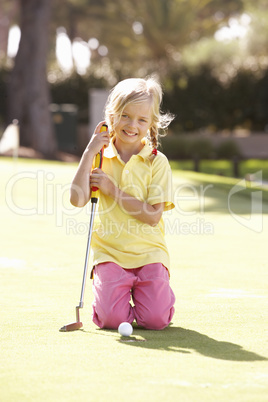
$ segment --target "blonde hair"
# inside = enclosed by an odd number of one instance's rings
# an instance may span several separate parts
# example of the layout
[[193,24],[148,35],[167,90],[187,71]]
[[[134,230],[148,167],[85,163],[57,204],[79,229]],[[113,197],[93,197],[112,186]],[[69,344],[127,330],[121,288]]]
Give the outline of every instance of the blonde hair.
[[[153,148],[157,148],[159,144],[158,139],[160,135],[165,135],[165,132],[168,126],[174,117],[168,113],[162,113],[160,109],[162,100],[162,89],[157,80],[153,77],[149,77],[145,79],[132,78],[121,81],[111,91],[106,104],[105,111],[105,119],[109,127],[111,137],[115,136],[115,128],[120,119],[125,108],[129,104],[135,104],[150,100],[151,101],[152,123],[148,133],[149,140]],[[159,132],[159,130],[163,130],[161,134]]]

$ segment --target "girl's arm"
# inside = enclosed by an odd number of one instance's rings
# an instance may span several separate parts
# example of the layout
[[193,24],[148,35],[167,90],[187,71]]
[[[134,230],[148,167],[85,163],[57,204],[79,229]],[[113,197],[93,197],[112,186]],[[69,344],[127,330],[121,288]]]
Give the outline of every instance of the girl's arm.
[[77,207],[82,207],[87,204],[89,200],[91,195],[90,180],[90,174],[92,167],[94,158],[96,154],[100,151],[103,146],[109,146],[109,132],[100,132],[101,127],[106,122],[101,122],[96,128],[92,137],[83,154],[78,167],[77,171],[73,180],[71,184],[70,193],[70,200],[71,204]]
[[159,222],[161,218],[163,211],[164,211],[165,203],[158,203],[153,205],[143,202],[128,194],[124,192],[117,187],[114,187],[114,191],[112,196],[113,200],[114,198],[120,206],[122,208],[131,215],[142,222],[147,224],[151,226],[156,226]]
[[160,220],[165,207],[165,203],[158,203],[154,205],[149,204],[145,202],[141,201],[119,189],[109,178],[101,169],[94,169],[90,177],[90,182],[91,186],[97,186],[100,190],[100,191],[114,199],[119,205],[123,209],[128,213],[134,217],[142,222],[150,225],[151,226],[156,226]]

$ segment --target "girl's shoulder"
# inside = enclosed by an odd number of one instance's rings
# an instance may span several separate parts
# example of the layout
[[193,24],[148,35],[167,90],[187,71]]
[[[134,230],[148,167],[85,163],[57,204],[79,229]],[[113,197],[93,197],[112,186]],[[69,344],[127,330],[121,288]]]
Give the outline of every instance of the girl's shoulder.
[[152,175],[159,174],[161,171],[164,176],[165,176],[166,172],[172,171],[171,170],[171,169],[168,159],[165,154],[161,153],[163,152],[158,151],[157,154],[158,155],[153,155],[153,158],[151,158],[151,167]]
[[169,165],[168,157],[167,159],[166,155],[159,151],[157,151],[157,155],[153,155],[152,162],[153,165]]

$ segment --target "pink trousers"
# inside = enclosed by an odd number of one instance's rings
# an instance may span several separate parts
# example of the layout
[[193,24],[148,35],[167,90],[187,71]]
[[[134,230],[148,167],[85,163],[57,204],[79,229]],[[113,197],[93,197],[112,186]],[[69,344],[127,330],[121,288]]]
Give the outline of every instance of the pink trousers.
[[[115,263],[107,262],[96,266],[94,270],[93,291],[95,298],[93,302],[93,321],[98,327],[102,328],[117,329],[120,323],[125,322],[132,323],[135,319],[137,324],[147,329],[160,330],[168,326],[174,314],[174,309],[175,297],[169,283],[169,277],[167,269],[160,263],[149,264],[139,268],[133,269],[124,269]],[[133,303],[130,304],[131,298]]]

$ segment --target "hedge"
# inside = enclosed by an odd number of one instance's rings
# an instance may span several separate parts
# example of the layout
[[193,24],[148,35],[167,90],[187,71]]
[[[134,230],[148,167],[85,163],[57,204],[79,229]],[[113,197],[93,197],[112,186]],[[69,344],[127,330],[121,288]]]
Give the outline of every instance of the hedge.
[[[225,129],[231,130],[240,127],[255,131],[268,131],[268,69],[259,74],[249,71],[240,70],[228,84],[222,82],[219,78],[215,77],[210,66],[204,64],[196,73],[181,67],[176,71],[172,71],[162,83],[164,89],[163,110],[173,112],[176,116],[171,128],[178,134],[186,132],[195,131],[206,128],[213,132]],[[83,124],[88,122],[89,97],[87,92],[92,88],[107,88],[107,83],[105,79],[97,79],[92,76],[81,76],[74,74],[70,78],[50,84],[52,103],[70,103],[78,105],[78,121]],[[6,86],[8,71],[1,69],[0,74],[0,88],[1,92],[0,103],[0,123],[6,122]],[[206,149],[209,145],[203,144]]]
[[179,136],[172,135],[174,136],[166,136],[161,139],[161,145],[159,149],[171,160],[201,159],[233,159],[234,157],[243,158],[243,156],[238,147],[235,141],[229,140],[223,141],[219,146],[213,146],[212,142],[208,139],[191,139],[191,136],[189,134],[189,139],[183,138]]

